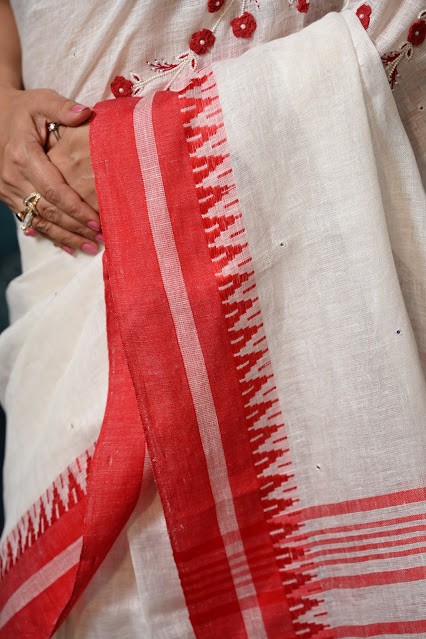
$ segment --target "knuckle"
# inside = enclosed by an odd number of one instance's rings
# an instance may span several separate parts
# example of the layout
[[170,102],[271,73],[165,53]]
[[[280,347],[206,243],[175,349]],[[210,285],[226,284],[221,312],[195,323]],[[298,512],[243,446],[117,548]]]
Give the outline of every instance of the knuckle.
[[81,217],[78,204],[76,203],[71,203],[69,207],[69,214],[75,219],[80,219]]
[[4,165],[2,173],[2,179],[5,185],[10,186],[12,186],[16,180],[16,173],[13,169],[12,165],[8,163]]
[[48,234],[52,229],[52,223],[48,220],[38,215],[33,219],[32,226],[37,230],[43,233]]
[[42,212],[42,216],[47,220],[53,223],[57,223],[59,219],[59,216],[58,211],[56,207],[47,205],[43,208]]
[[6,144],[4,151],[4,157],[6,166],[8,165],[12,166],[23,167],[26,163],[26,155],[25,150],[22,144]]
[[44,189],[43,196],[48,202],[52,203],[56,203],[57,196],[57,192],[54,186],[49,185]]
[[56,94],[57,105],[59,110],[61,110],[68,107],[70,102],[67,98],[58,94]]

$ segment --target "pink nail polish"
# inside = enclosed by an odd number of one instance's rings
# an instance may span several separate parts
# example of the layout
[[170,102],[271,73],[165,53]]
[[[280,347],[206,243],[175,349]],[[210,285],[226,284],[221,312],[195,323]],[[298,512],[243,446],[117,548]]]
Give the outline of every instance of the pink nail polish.
[[89,107],[82,105],[77,104],[72,108],[72,112],[76,113],[80,113],[82,111],[86,109],[89,109]]
[[103,243],[104,245],[105,241],[104,243],[104,238],[102,234],[97,234],[99,235],[96,235],[95,239],[99,242]]
[[25,232],[25,235],[30,236],[36,236],[37,234],[37,233],[34,229],[30,228]]
[[92,229],[96,231],[99,231],[100,229],[100,227],[98,223],[94,221],[89,221],[88,223],[87,221],[87,226]]
[[65,246],[60,247],[66,252],[71,255],[75,254],[74,253],[74,250],[69,247]]
[[81,246],[81,249],[85,252],[89,254],[95,255],[98,253],[98,249],[92,245],[87,243],[86,243]]

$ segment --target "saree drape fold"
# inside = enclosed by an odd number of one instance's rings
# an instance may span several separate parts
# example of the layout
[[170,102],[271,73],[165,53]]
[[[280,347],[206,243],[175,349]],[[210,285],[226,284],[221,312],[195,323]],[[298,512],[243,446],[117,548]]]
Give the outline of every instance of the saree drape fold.
[[425,553],[426,323],[426,200],[416,162],[397,111],[379,56],[356,16],[332,13],[297,34],[260,46],[233,60],[218,62],[198,72],[180,94],[167,91],[97,104],[91,127],[91,151],[106,247],[104,264],[110,369],[108,403],[99,442],[50,491],[6,538],[2,548],[0,637],[48,638],[60,625],[130,517],[151,462],[194,635],[202,639],[225,637],[253,639],[426,636]]

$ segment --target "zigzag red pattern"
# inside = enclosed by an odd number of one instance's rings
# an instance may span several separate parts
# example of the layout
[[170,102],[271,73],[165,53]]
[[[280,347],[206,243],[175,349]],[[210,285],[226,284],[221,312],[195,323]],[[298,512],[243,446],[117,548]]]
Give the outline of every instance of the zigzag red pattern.
[[[305,637],[328,636],[327,614],[324,602],[319,596],[320,590],[315,569],[311,563],[307,570],[307,546],[300,544],[300,537],[304,524],[297,515],[298,507],[297,487],[266,340],[252,262],[233,177],[219,98],[212,70],[206,69],[179,95],[182,116],[202,218],[211,259],[217,280],[237,371],[240,375],[241,393],[244,398],[247,426],[252,435],[250,443],[262,495],[263,506],[296,633]],[[299,546],[291,542],[295,536],[299,541]]]
[[63,513],[68,511],[81,501],[87,493],[87,478],[91,461],[95,450],[95,444],[92,444],[89,448],[75,459],[55,480],[41,496],[20,519],[4,540],[0,548],[0,578],[4,577],[17,562],[23,553],[49,528],[60,518]]

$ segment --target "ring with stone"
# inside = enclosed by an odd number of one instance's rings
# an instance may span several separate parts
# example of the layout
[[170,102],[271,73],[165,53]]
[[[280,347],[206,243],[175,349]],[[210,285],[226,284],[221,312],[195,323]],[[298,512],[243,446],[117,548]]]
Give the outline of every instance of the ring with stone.
[[58,133],[59,124],[55,122],[51,122],[47,124],[47,128],[48,132],[52,132],[57,140],[59,141],[60,140],[59,131]]
[[31,207],[26,207],[25,210],[16,215],[22,222],[23,223],[19,226],[24,232],[29,229],[32,225],[32,222],[35,215],[35,210]]
[[22,222],[20,228],[24,231],[28,230],[31,227],[34,216],[38,215],[37,204],[41,197],[40,193],[34,192],[29,195],[23,200],[25,208],[24,211],[20,212],[17,216]]
[[24,206],[29,208],[34,209],[35,214],[39,213],[36,209],[37,204],[41,197],[40,193],[34,192],[29,195],[23,200]]

